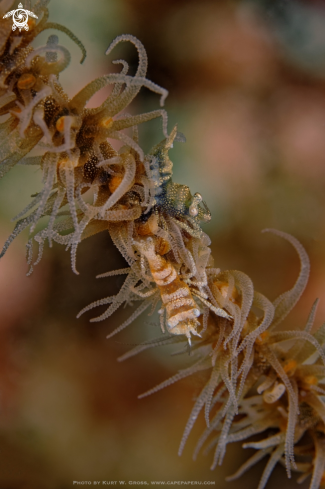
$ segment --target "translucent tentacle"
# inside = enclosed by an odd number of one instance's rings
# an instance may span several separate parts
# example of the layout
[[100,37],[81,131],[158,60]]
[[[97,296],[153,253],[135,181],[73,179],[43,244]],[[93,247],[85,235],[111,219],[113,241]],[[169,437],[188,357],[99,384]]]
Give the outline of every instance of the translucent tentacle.
[[[128,293],[131,286],[135,285],[139,278],[132,273],[130,273],[127,277],[120,290],[116,296],[113,303],[111,305],[103,314],[97,317],[92,319],[92,322],[98,322],[107,318],[113,314],[121,305],[126,299]],[[85,312],[85,308],[83,311]]]
[[208,385],[206,385],[201,392],[196,401],[193,407],[189,417],[188,421],[184,430],[178,453],[179,457],[182,453],[189,435],[193,427],[202,408],[207,398],[208,392]]
[[227,482],[228,481],[232,481],[239,478],[240,477],[248,470],[254,465],[256,464],[263,458],[273,450],[270,448],[268,449],[264,449],[257,452],[251,457],[231,476],[226,477]]
[[[122,35],[115,38],[111,43],[106,51],[106,55],[109,55],[116,45],[120,43],[120,42],[129,41],[135,46],[138,52],[139,60],[137,71],[136,70],[135,78],[140,77],[145,77],[147,72],[148,62],[146,51],[142,43],[138,39],[131,35]],[[112,116],[119,112],[122,107],[126,107],[133,100],[140,90],[141,86],[138,87],[134,86],[127,89],[116,99],[114,103],[110,105],[110,111]]]
[[[130,317],[119,326],[116,328],[109,334],[105,337],[108,339],[112,337],[124,329],[129,325],[149,307],[152,301],[144,301],[133,313]],[[90,322],[94,322],[94,320],[90,320]]]
[[56,155],[49,155],[46,162],[44,166],[46,177],[44,184],[44,188],[40,202],[35,214],[34,217],[33,223],[30,229],[32,233],[35,228],[37,222],[44,213],[45,206],[52,190],[55,178],[56,171],[57,157]]
[[70,63],[71,57],[70,53],[64,46],[58,45],[47,45],[36,49],[32,51],[26,59],[26,66],[30,68],[32,60],[37,56],[39,56],[42,54],[52,53],[61,54],[61,59],[54,61],[50,62],[46,62],[42,67],[42,73],[48,75],[52,73],[57,74],[65,69]]
[[317,438],[315,435],[316,454],[313,471],[312,478],[309,489],[318,489],[324,472],[325,466],[325,446],[323,438]]
[[140,353],[145,350],[159,346],[162,346],[172,344],[178,342],[184,342],[183,338],[180,337],[175,335],[173,335],[166,338],[164,337],[157,338],[154,340],[149,341],[136,346],[136,347],[129,351],[124,354],[118,358],[118,361],[121,362]]
[[168,137],[167,127],[168,123],[168,116],[166,110],[156,110],[154,111],[145,113],[133,116],[125,117],[115,120],[112,125],[110,129],[114,131],[119,131],[126,128],[135,126],[142,123],[146,122],[159,117],[162,117],[163,129],[164,137]]
[[124,168],[125,166],[125,171],[122,182],[120,184],[111,196],[107,200],[100,210],[100,214],[103,216],[105,211],[111,208],[131,187],[134,180],[136,169],[136,164],[134,158],[129,154],[125,159]]
[[305,250],[298,240],[286,233],[273,229],[266,229],[262,232],[271,232],[289,241],[296,250],[299,256],[301,264],[300,272],[297,280],[293,288],[280,295],[274,302],[275,311],[272,329],[284,319],[294,306],[296,304],[304,290],[308,280],[310,268],[309,258]]
[[83,63],[86,57],[87,53],[85,48],[81,41],[67,28],[63,26],[60,24],[52,22],[48,22],[44,25],[42,30],[51,29],[59,30],[60,31],[65,33],[81,50],[83,55],[81,60],[80,63],[81,64]]
[[213,370],[211,376],[207,385],[207,389],[205,405],[205,418],[207,426],[209,427],[210,423],[209,417],[212,401],[214,391],[218,384],[220,376],[220,372],[218,367],[214,369]]
[[205,362],[204,364],[201,358],[199,361],[187,369],[181,370],[176,374],[163,382],[142,394],[137,397],[141,399],[159,391],[160,390],[172,384],[197,372],[201,370],[209,369],[209,365]]
[[233,404],[230,408],[226,416],[222,429],[217,447],[214,456],[213,462],[211,466],[212,471],[216,466],[217,464],[221,465],[225,454],[228,439],[228,435],[236,410],[235,406]]
[[30,210],[41,201],[43,193],[43,191],[39,193],[38,193],[34,199],[18,214],[11,219],[12,222],[14,222],[20,219]]

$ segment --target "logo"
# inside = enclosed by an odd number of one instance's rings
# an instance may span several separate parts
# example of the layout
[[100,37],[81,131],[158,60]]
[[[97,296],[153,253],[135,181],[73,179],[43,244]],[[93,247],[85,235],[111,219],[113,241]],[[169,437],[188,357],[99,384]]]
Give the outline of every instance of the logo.
[[29,30],[28,21],[28,15],[37,19],[38,17],[32,12],[28,10],[23,9],[23,7],[22,3],[19,3],[18,8],[9,12],[6,13],[3,17],[4,19],[12,16],[13,21],[12,30],[14,31],[18,28],[20,33],[23,28],[27,31]]

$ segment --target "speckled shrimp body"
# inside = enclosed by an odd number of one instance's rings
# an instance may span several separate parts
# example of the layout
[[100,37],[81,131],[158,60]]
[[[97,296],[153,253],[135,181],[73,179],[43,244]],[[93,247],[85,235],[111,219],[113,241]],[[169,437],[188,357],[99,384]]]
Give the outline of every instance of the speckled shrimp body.
[[154,147],[148,156],[146,163],[147,173],[151,182],[153,183],[153,189],[151,189],[151,200],[147,212],[153,207],[157,210],[162,212],[177,222],[178,226],[184,229],[193,237],[200,238],[202,234],[200,226],[200,221],[208,222],[211,218],[210,212],[206,204],[199,193],[192,195],[188,186],[175,183],[172,180],[172,170],[173,164],[169,158],[168,153],[173,146],[173,141],[184,141],[184,137],[177,132],[177,127],[175,126],[170,135],[170,136]]
[[[160,292],[162,301],[167,314],[167,328],[169,333],[177,335],[184,334],[188,339],[191,344],[191,334],[198,336],[197,328],[200,324],[197,319],[201,313],[196,303],[193,298],[189,287],[179,276],[174,266],[163,257],[156,253],[153,239],[150,237],[144,240],[134,242],[135,247],[147,258],[152,276]],[[163,308],[159,312],[163,314]]]

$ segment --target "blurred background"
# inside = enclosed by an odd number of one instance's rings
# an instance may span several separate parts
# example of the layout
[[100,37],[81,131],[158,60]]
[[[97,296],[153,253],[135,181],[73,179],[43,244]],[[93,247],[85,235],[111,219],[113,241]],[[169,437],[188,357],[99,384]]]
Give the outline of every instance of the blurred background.
[[[273,235],[260,233],[264,228],[275,228],[292,234],[300,240],[311,258],[311,274],[309,284],[299,304],[286,320],[286,329],[303,327],[315,297],[321,298],[315,329],[325,320],[325,238],[323,220],[325,205],[325,5],[324,1],[260,0],[250,1],[162,0],[95,0],[89,2],[54,0],[49,7],[51,21],[66,25],[83,41],[88,53],[86,61],[80,66],[81,51],[63,33],[59,33],[60,42],[70,49],[74,61],[59,79],[70,97],[97,76],[116,70],[111,60],[123,57],[136,69],[137,58],[134,46],[124,43],[107,58],[105,52],[110,42],[120,33],[134,34],[145,44],[149,59],[148,78],[170,91],[165,105],[169,115],[169,131],[176,123],[187,138],[186,144],[178,143],[170,153],[174,165],[174,181],[188,185],[203,195],[212,213],[212,222],[203,228],[211,237],[215,265],[223,269],[240,269],[251,277],[257,289],[272,299],[293,285],[300,268],[296,253],[288,243]],[[108,235],[104,233],[83,242],[78,251],[79,277],[71,272],[69,254],[57,245],[47,251],[31,277],[25,277],[24,245],[28,235],[18,237],[0,264],[0,489],[64,489],[73,487],[73,481],[113,480],[176,480],[215,481],[215,488],[257,487],[265,460],[238,481],[225,482],[225,476],[233,473],[250,454],[239,446],[230,446],[223,466],[210,472],[211,454],[192,463],[191,453],[204,425],[203,418],[197,423],[182,457],[177,456],[178,445],[195,397],[200,390],[202,381],[199,377],[178,383],[148,398],[137,400],[138,395],[189,364],[188,357],[174,357],[169,350],[148,352],[122,363],[117,363],[117,357],[149,336],[159,336],[157,316],[144,316],[123,333],[108,341],[105,336],[130,314],[124,309],[103,323],[89,323],[91,313],[76,321],[76,313],[91,301],[114,294],[122,283],[123,277],[95,280],[96,274],[125,266]],[[0,237],[3,244],[13,227],[9,220],[28,203],[31,195],[40,190],[40,173],[31,167],[18,166],[0,182]],[[140,142],[147,151],[162,139],[161,122],[157,120],[140,126]],[[158,109],[159,97],[143,89],[133,105],[133,113]],[[277,467],[267,487],[296,487],[295,476],[288,482],[283,468]],[[107,94],[104,90],[89,102],[96,107]],[[47,31],[35,41],[35,46],[44,44],[51,31]]]

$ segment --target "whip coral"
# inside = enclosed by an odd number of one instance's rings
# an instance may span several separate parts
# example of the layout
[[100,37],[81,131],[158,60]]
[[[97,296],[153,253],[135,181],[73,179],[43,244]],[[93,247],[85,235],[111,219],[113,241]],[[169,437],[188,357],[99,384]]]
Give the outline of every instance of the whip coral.
[[[4,245],[1,258],[15,237],[28,226],[32,235],[27,243],[29,272],[41,259],[45,243],[58,242],[71,250],[72,270],[77,274],[76,257],[79,242],[101,231],[107,231],[129,267],[104,273],[98,277],[127,276],[117,294],[96,301],[85,307],[79,315],[99,306],[108,306],[106,310],[92,321],[106,320],[121,306],[140,303],[127,320],[107,335],[111,337],[129,325],[149,307],[152,313],[157,307],[163,336],[137,346],[119,358],[125,360],[149,348],[184,341],[184,351],[189,351],[195,363],[139,396],[145,397],[204,369],[209,376],[196,400],[185,428],[179,451],[181,455],[197,417],[204,410],[206,427],[195,448],[194,459],[206,444],[206,451],[214,450],[212,469],[222,463],[228,443],[245,441],[244,445],[257,451],[229,480],[235,479],[264,457],[270,456],[257,489],[264,488],[275,465],[282,462],[289,478],[292,471],[301,472],[300,481],[311,474],[310,489],[317,489],[324,480],[325,462],[325,353],[325,325],[311,335],[317,302],[313,306],[304,329],[283,330],[282,322],[301,296],[309,277],[309,259],[302,245],[293,237],[283,232],[267,229],[291,243],[300,257],[301,269],[295,285],[272,302],[254,289],[251,279],[241,271],[215,269],[210,247],[210,237],[201,229],[201,221],[211,221],[211,213],[199,192],[192,195],[189,187],[172,181],[173,165],[168,153],[175,142],[183,142],[186,138],[175,128],[168,134],[166,110],[161,109],[132,116],[124,112],[143,87],[159,95],[162,107],[168,92],[146,78],[148,60],[141,41],[130,35],[119,36],[108,46],[107,55],[121,42],[131,42],[139,53],[136,74],[130,76],[127,61],[114,61],[121,66],[121,72],[96,78],[70,99],[59,82],[59,75],[70,63],[70,54],[55,35],[50,36],[45,46],[34,49],[29,44],[41,32],[49,28],[64,32],[81,48],[84,60],[85,49],[79,40],[65,27],[48,22],[47,0],[40,0],[33,9],[40,18],[37,23],[32,19],[28,33],[12,32],[6,23],[0,33],[0,113],[8,118],[1,124],[0,178],[18,163],[35,165],[42,170],[43,188],[17,216],[15,229]],[[161,117],[164,139],[146,155],[139,142],[138,125]],[[112,85],[111,93],[99,107],[87,108],[88,102],[101,88]],[[123,145],[119,152],[113,148],[111,139],[122,141]],[[43,154],[36,157],[28,154],[36,146]],[[44,216],[48,220],[40,231],[35,228]],[[33,259],[33,245],[38,243],[38,258]],[[260,440],[246,441],[253,435],[260,435]]]

